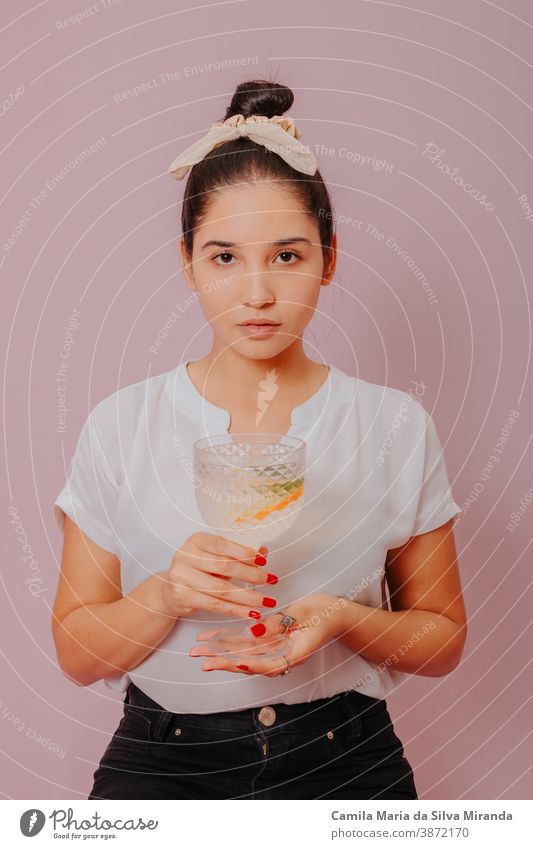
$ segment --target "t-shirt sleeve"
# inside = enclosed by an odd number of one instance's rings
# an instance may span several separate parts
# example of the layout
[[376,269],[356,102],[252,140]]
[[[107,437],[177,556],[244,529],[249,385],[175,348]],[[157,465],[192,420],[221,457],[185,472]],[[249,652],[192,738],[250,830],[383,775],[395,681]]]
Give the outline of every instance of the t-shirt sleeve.
[[115,509],[117,504],[119,488],[95,421],[95,409],[86,419],[79,436],[74,455],[69,463],[66,483],[60,491],[53,505],[55,518],[59,529],[63,532],[65,513],[98,545],[112,553],[118,554],[117,540],[113,530]]
[[423,479],[420,489],[415,520],[411,536],[419,535],[435,529],[446,523],[450,519],[463,511],[454,500],[448,478],[442,447],[434,421],[430,414],[424,409],[426,419],[425,438],[422,442],[424,446],[424,462]]

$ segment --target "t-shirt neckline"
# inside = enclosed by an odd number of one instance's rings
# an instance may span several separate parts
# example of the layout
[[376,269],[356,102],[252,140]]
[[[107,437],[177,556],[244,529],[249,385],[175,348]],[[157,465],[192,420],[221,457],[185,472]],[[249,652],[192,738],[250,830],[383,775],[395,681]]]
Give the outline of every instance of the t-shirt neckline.
[[[191,378],[187,370],[188,360],[183,360],[173,372],[176,397],[182,398],[186,406],[186,410],[193,418],[201,423],[208,434],[212,434],[215,427],[217,433],[227,433],[230,425],[231,416],[229,411],[210,402],[200,393]],[[337,383],[337,369],[334,365],[328,364],[328,375],[320,386],[310,397],[300,404],[294,407],[291,413],[291,423],[287,435],[291,434],[296,427],[315,423],[323,413],[328,400],[334,395],[334,390]]]

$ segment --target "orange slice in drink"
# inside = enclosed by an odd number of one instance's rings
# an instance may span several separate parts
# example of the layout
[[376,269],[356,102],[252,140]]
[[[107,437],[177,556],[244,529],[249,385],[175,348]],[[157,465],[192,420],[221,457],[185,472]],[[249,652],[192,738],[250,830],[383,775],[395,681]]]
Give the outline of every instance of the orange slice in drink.
[[268,506],[260,510],[255,513],[237,517],[235,521],[238,524],[246,523],[252,520],[262,521],[274,512],[281,510],[289,504],[297,500],[301,497],[303,489],[303,479],[294,491],[278,502]]

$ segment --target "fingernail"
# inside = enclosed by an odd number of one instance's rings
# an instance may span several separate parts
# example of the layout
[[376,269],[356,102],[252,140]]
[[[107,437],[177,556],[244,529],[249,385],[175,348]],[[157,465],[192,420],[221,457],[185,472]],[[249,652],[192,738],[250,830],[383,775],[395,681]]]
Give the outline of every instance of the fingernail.
[[258,611],[254,610],[250,610],[247,616],[258,619],[261,618],[261,613]]
[[277,603],[275,599],[270,597],[264,597],[262,601],[263,606],[271,607],[275,607]]
[[263,635],[266,631],[266,626],[262,623],[257,623],[256,625],[252,626],[250,630],[254,635],[258,637]]
[[268,573],[267,576],[267,582],[270,584],[277,584],[278,580],[278,576],[274,574]]
[[249,669],[249,667],[245,665],[237,665],[236,669],[237,668],[246,671],[250,670]]
[[267,562],[266,558],[261,555],[258,554],[255,558],[255,565],[260,566],[265,566]]

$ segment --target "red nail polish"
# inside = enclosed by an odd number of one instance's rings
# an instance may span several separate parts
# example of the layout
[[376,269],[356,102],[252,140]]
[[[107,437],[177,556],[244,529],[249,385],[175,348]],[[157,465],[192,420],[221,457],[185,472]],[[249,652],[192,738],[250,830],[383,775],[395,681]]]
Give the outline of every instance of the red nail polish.
[[255,558],[255,565],[260,566],[265,566],[267,562],[266,558],[261,555],[258,554]]
[[278,576],[270,573],[268,573],[267,576],[267,582],[270,584],[277,584],[278,580]]
[[261,618],[261,613],[258,611],[254,610],[250,610],[247,616],[258,619]]
[[247,671],[249,670],[249,667],[246,665],[237,665],[237,667],[236,668]]
[[264,597],[262,601],[263,606],[270,607],[275,607],[277,603],[275,599],[270,597]]
[[266,631],[266,626],[262,623],[257,623],[256,625],[252,626],[250,630],[254,635],[258,637],[263,635]]

